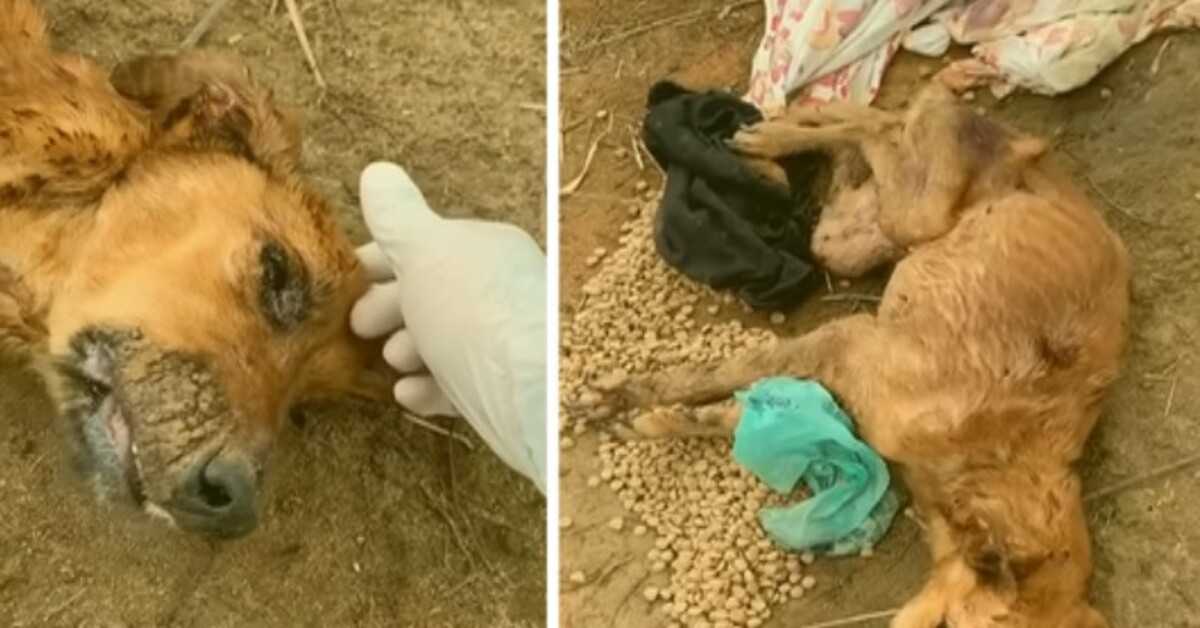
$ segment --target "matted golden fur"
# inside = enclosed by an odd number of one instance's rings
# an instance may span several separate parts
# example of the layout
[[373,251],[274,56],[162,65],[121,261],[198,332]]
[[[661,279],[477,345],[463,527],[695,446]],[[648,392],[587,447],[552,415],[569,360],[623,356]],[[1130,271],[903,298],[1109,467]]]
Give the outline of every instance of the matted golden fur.
[[268,451],[289,408],[311,398],[346,391],[377,397],[387,395],[388,382],[368,369],[379,347],[356,340],[348,330],[348,311],[369,283],[349,241],[338,231],[330,209],[296,175],[301,143],[298,125],[235,59],[204,52],[142,57],[122,64],[109,75],[85,57],[50,50],[41,13],[27,0],[0,0],[0,350],[19,353],[41,369],[63,414],[82,469],[101,496],[163,514],[184,528],[225,536],[244,534],[255,527],[261,476]]
[[1128,331],[1130,261],[1124,245],[1072,183],[1045,163],[1043,142],[1014,132],[958,106],[950,94],[937,86],[928,88],[903,116],[851,105],[797,110],[739,133],[731,144],[749,157],[773,159],[808,150],[860,152],[871,170],[870,185],[854,188],[868,197],[835,207],[829,219],[851,223],[861,236],[864,219],[878,223],[876,236],[820,244],[821,255],[859,273],[900,256],[876,314],[850,315],[725,364],[664,372],[632,381],[622,375],[596,383],[613,405],[644,409],[630,426],[640,435],[727,434],[736,426],[739,411],[728,399],[732,392],[768,375],[816,378],[833,391],[856,420],[861,436],[884,457],[898,465],[926,525],[935,568],[924,588],[893,621],[895,628],[1096,628],[1107,624],[1086,600],[1092,563],[1079,479],[1073,468],[1098,417],[1105,391],[1116,378]]

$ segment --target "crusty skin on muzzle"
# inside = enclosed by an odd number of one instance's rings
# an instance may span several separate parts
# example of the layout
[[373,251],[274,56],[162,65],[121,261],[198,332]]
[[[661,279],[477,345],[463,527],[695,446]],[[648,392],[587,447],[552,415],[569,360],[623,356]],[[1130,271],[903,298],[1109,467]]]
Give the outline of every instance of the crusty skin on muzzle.
[[369,283],[349,241],[337,228],[330,208],[297,178],[301,139],[295,116],[276,105],[236,59],[204,51],[143,57],[121,64],[109,75],[87,58],[50,50],[41,13],[27,0],[0,0],[0,303],[0,351],[25,358],[43,374],[60,411],[79,468],[104,502],[137,506],[189,530],[220,537],[237,537],[253,530],[259,517],[261,482],[270,448],[289,409],[312,399],[345,393],[387,399],[391,382],[378,363],[379,347],[353,338],[347,323],[350,308]]

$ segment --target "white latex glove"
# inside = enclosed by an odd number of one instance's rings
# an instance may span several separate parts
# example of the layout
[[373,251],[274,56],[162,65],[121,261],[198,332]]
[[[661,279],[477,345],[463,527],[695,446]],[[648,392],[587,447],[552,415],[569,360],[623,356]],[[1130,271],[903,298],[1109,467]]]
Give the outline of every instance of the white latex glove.
[[391,334],[383,350],[385,360],[402,375],[394,390],[397,402],[417,414],[463,416],[506,464],[529,478],[546,494],[546,257],[529,235],[512,225],[484,221],[444,219],[433,212],[407,172],[395,164],[382,162],[369,165],[360,178],[360,194],[365,220],[374,240],[357,251],[375,283],[353,308],[350,324],[356,334],[369,339]]

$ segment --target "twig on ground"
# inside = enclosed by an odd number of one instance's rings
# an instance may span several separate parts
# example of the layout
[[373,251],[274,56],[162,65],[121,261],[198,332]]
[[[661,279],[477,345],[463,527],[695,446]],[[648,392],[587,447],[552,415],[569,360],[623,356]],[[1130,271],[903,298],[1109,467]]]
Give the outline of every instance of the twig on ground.
[[602,569],[598,577],[592,580],[577,584],[576,586],[563,588],[563,592],[571,592],[582,589],[589,586],[603,584],[618,570],[624,566],[632,562],[633,558],[626,558],[609,565]]
[[460,443],[469,450],[474,451],[474,444],[469,441],[465,436],[450,431],[413,414],[402,410],[401,414],[405,419],[427,430],[441,435],[456,441]]
[[1163,43],[1152,62],[1149,72],[1152,77],[1157,75],[1160,69],[1161,62],[1165,52],[1173,40],[1168,37]]
[[801,626],[800,628],[836,628],[864,623],[868,621],[880,619],[887,619],[899,613],[900,609],[896,608],[887,610],[860,614],[843,618]]
[[535,103],[520,103],[517,107],[523,110],[545,113],[547,107],[543,104]]
[[423,483],[417,483],[418,487],[426,499],[429,505],[440,517],[444,519],[451,530],[457,545],[473,566],[477,565],[477,559],[474,553],[469,550],[454,520],[445,510],[440,503]]
[[617,606],[615,611],[610,619],[609,628],[616,626],[618,617],[621,615],[621,610],[627,608],[629,600],[635,592],[641,589],[643,584],[652,574],[648,571],[630,588]]
[[1176,373],[1172,379],[1172,382],[1165,405],[1163,415],[1164,419],[1168,418],[1172,409],[1176,391],[1178,380],[1178,373]]
[[1192,465],[1200,464],[1200,452],[1166,465],[1132,477],[1105,488],[1099,489],[1083,497],[1085,502],[1104,498],[1122,492],[1149,480],[1161,478],[1183,470]]
[[581,45],[575,52],[580,52],[622,41],[653,30],[664,27],[681,25],[696,21],[715,13],[720,16],[727,16],[735,10],[757,4],[761,4],[761,0],[741,0],[719,8],[708,7],[679,15],[675,15],[639,25],[635,27],[596,41]]
[[876,295],[860,293],[836,293],[823,296],[820,300],[828,302],[836,302],[851,301],[860,302],[862,301],[879,303],[882,299],[881,295]]
[[658,162],[653,156],[646,145],[643,139],[639,137],[637,139],[637,143],[639,147],[645,154],[648,159],[647,161],[659,172],[664,182],[665,182],[667,177],[666,173]]
[[578,175],[560,190],[560,198],[564,198],[576,192],[586,177],[590,169],[593,160],[601,142],[612,131],[613,117],[609,115],[609,123],[607,128],[594,139],[588,151],[582,168]]
[[451,596],[466,586],[472,583],[477,579],[478,575],[477,573],[472,573],[461,582],[445,592],[441,597],[444,599],[451,599]]
[[[457,503],[456,476],[454,450],[454,444],[451,442],[447,444],[447,461],[449,480],[448,492],[450,496],[451,501]],[[451,435],[456,435],[453,428],[455,424],[452,424],[450,429]]]
[[582,117],[563,126],[560,132],[563,136],[581,126],[585,123],[592,119],[590,116],[582,116]]
[[85,593],[85,589],[81,588],[73,594],[63,601],[47,611],[43,616],[43,621],[47,622],[60,613],[76,601]]
[[1128,218],[1134,221],[1149,226],[1162,227],[1164,226],[1141,217],[1128,208],[1118,203],[1101,188],[1097,185],[1090,175],[1085,175],[1084,178],[1091,188],[1110,206]]
[[630,135],[631,151],[640,172],[645,170],[645,164],[641,154],[641,151],[638,145],[637,136],[635,132],[631,128]]
[[300,12],[296,4],[295,0],[284,0],[290,18],[306,60],[310,68],[319,87],[323,90],[327,87],[312,50],[304,27]]
[[198,22],[192,30],[185,38],[180,45],[180,50],[187,50],[195,47],[204,36],[208,33],[219,14],[223,11],[230,2],[230,0],[215,0]]

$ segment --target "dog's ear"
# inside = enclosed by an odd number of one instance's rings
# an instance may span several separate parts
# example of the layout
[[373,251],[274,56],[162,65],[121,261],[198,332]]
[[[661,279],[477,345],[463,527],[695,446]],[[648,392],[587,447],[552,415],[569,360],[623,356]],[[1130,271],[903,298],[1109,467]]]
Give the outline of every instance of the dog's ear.
[[109,78],[117,92],[148,110],[157,137],[156,145],[160,147],[226,152],[243,156],[279,176],[291,175],[299,165],[302,140],[298,114],[276,104],[271,91],[256,84],[246,66],[231,56],[207,51],[193,51],[174,55],[152,55],[140,57],[118,65]]

